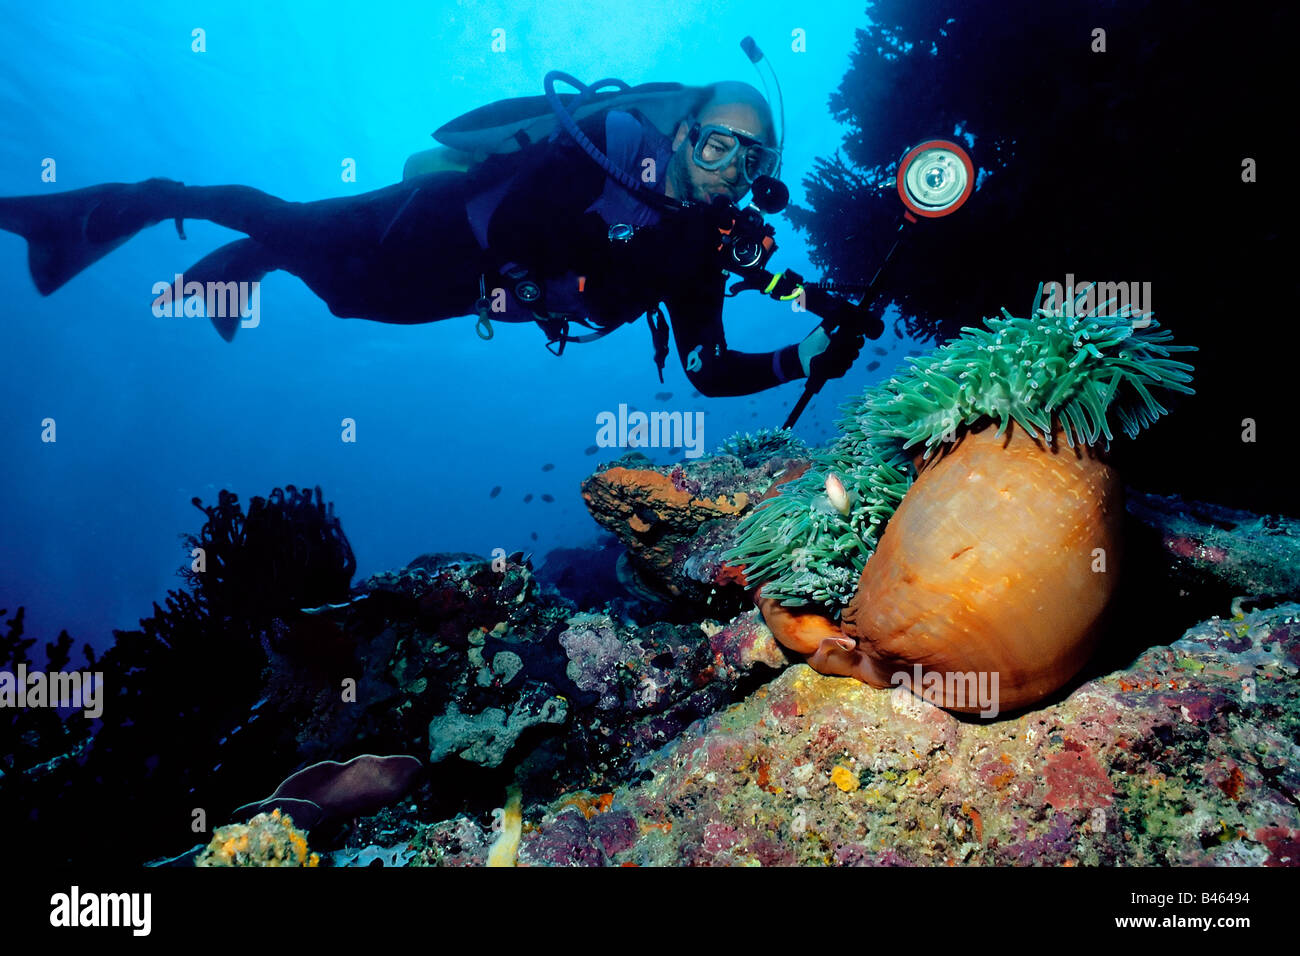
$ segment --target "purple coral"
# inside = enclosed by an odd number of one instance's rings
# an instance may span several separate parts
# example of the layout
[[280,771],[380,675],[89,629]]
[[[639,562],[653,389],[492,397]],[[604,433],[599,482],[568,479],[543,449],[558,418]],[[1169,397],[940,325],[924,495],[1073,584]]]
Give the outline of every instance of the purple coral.
[[700,482],[687,478],[681,466],[676,464],[670,474],[670,478],[672,482],[674,489],[680,492],[687,492],[693,495],[698,495],[701,489]]

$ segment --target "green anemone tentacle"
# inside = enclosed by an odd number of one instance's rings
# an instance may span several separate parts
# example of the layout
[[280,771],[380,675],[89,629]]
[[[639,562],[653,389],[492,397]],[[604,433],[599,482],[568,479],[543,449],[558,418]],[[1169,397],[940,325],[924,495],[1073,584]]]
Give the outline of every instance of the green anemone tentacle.
[[[838,441],[814,455],[812,467],[741,521],[726,560],[745,566],[748,581],[788,605],[821,605],[834,617],[851,600],[860,575],[888,521],[917,474],[911,457],[919,451],[927,460],[942,441],[955,439],[958,430],[988,419],[998,424],[1000,435],[1013,420],[1031,434],[1046,435],[1059,425],[1068,444],[1110,445],[1113,420],[1130,439],[1168,412],[1156,396],[1161,390],[1190,394],[1192,366],[1168,357],[1196,347],[1170,344],[1173,335],[1148,314],[1067,316],[1040,309],[1034,317],[1018,318],[1003,309],[1000,317],[983,319],[985,328],[964,327],[956,339],[924,356],[907,360],[905,369],[843,407]],[[834,472],[850,495],[850,514],[841,516],[826,500],[825,482]],[[749,453],[788,443],[788,433],[761,434],[759,440],[732,439],[734,452]]]

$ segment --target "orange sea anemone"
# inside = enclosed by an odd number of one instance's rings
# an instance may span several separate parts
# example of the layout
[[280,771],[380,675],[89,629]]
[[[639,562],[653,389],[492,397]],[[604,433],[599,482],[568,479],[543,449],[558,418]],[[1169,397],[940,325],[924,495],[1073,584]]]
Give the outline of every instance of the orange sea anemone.
[[[986,319],[987,330],[967,328],[959,339],[912,364],[910,370],[867,392],[841,424],[845,433],[808,471],[743,521],[727,561],[743,566],[749,584],[761,586],[756,601],[777,638],[823,673],[850,675],[876,686],[917,683],[914,675],[937,674],[941,691],[927,698],[950,709],[987,712],[1030,705],[1058,689],[1084,666],[1097,638],[1118,578],[1123,484],[1098,450],[1112,438],[1108,416],[1132,437],[1167,411],[1154,396],[1161,389],[1188,393],[1191,367],[1168,356],[1191,347],[1173,345],[1150,316],[1063,316],[1042,310],[1032,318]],[[995,689],[992,703],[961,700],[962,676],[981,676]]]

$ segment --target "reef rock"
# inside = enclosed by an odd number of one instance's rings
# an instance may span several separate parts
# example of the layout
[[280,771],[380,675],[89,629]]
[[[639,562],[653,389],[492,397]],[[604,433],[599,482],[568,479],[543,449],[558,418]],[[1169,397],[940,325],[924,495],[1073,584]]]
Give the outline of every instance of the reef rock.
[[515,702],[509,711],[491,706],[475,714],[462,714],[453,702],[445,714],[434,718],[429,725],[430,761],[437,762],[454,752],[467,761],[487,767],[498,767],[524,730],[540,724],[562,724],[567,716],[567,703],[562,696],[549,696],[544,685],[533,684]]
[[1142,493],[1126,490],[1128,512],[1157,535],[1162,564],[1188,589],[1214,582],[1231,593],[1256,602],[1300,599],[1300,522],[1281,515],[1259,515],[1210,503]]
[[594,519],[620,540],[627,550],[628,563],[639,584],[678,599],[702,605],[711,604],[718,589],[730,587],[729,597],[737,609],[743,600],[741,582],[721,556],[732,544],[736,520],[751,511],[780,476],[807,463],[800,459],[773,456],[765,461],[749,458],[749,468],[733,455],[723,455],[671,467],[650,467],[647,462],[626,459],[590,476],[582,485],[582,495]]
[[[796,665],[741,703],[693,725],[670,745],[640,761],[641,779],[597,796],[584,791],[526,809],[520,865],[837,864],[860,865],[1295,865],[1300,862],[1300,681],[1300,605],[1288,604],[1229,620],[1214,618],[1192,628],[1176,643],[1147,650],[1127,668],[1085,683],[1057,703],[999,720],[960,719],[901,689],[879,690]],[[459,818],[424,828],[413,840],[416,864],[482,863],[489,837],[473,820]]]
[[[352,602],[321,609],[312,616],[328,637],[350,651],[334,671],[309,684],[288,660],[272,674],[269,698],[302,701],[296,741],[303,757],[352,756],[358,749],[415,755],[431,764],[416,802],[440,816],[483,801],[473,788],[495,785],[495,768],[508,768],[546,799],[598,777],[616,777],[637,760],[660,748],[695,721],[734,702],[789,661],[752,609],[726,624],[712,620],[639,624],[611,610],[575,613],[552,592],[538,587],[527,562],[515,554],[495,564],[472,555],[425,555],[401,571],[376,575],[364,582]],[[286,759],[277,776],[287,775],[296,766]],[[275,779],[249,786],[272,788]],[[340,707],[340,681],[348,695]]]

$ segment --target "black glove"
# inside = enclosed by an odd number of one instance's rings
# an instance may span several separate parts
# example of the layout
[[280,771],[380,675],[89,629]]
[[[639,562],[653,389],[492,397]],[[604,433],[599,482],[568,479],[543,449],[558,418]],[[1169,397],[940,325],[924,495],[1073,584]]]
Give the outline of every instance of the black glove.
[[821,318],[826,329],[851,329],[872,339],[879,339],[884,331],[884,324],[877,312],[872,306],[859,306],[842,297],[828,293],[815,286],[806,290],[808,311]]
[[865,339],[863,334],[843,329],[830,336],[820,324],[798,346],[799,358],[806,376],[828,379],[842,377],[858,358]]

